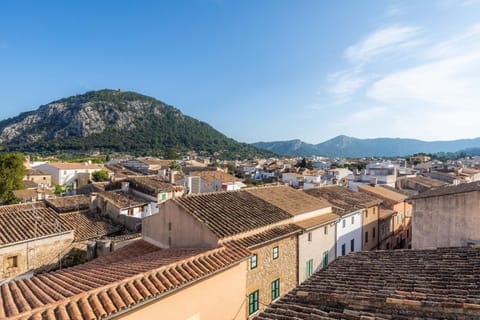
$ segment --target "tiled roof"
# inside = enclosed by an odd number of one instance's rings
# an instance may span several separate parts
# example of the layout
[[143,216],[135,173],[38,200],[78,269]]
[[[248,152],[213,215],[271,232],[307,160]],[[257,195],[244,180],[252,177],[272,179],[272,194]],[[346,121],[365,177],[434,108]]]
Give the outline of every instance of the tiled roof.
[[325,201],[307,194],[300,190],[294,189],[288,186],[276,186],[274,187],[269,187],[246,189],[245,191],[250,193],[284,210],[293,215],[297,215],[329,207],[332,205]]
[[454,194],[461,193],[479,191],[480,189],[480,182],[473,182],[471,183],[460,184],[455,186],[447,186],[439,188],[426,191],[415,196],[409,198],[408,200],[412,200],[425,198],[441,196]]
[[308,189],[302,191],[312,196],[320,198],[328,202],[344,211],[344,213],[347,213],[361,209],[370,207],[379,204],[381,200],[367,194],[353,191],[344,187],[338,186],[326,186],[328,187],[323,187]]
[[395,202],[401,202],[405,200],[408,196],[399,192],[394,191],[388,188],[385,188],[381,186],[375,185],[377,186],[372,186],[364,184],[359,184],[358,187],[359,191],[364,191],[379,197],[382,198]]
[[172,184],[163,180],[157,176],[140,176],[136,177],[130,177],[125,180],[130,182],[130,187],[137,190],[142,192],[156,197],[158,193],[165,192],[170,192],[175,190],[180,187]]
[[108,191],[106,192],[100,192],[98,195],[107,199],[114,205],[119,208],[125,208],[136,207],[147,204],[147,201],[141,198],[131,194],[123,192]]
[[389,209],[381,207],[380,206],[379,215],[379,220],[382,220],[390,217],[397,211]]
[[190,195],[174,199],[174,201],[201,222],[205,224],[210,230],[220,238],[226,237],[266,226],[283,221],[292,217],[289,213],[261,199],[246,191],[233,191],[229,192],[219,192]]
[[198,171],[192,171],[191,170],[190,175],[202,177],[201,178],[211,184],[216,180],[223,182],[221,183],[226,183],[236,181],[241,181],[242,179],[237,178],[234,176],[222,171],[214,170],[202,170]]
[[354,253],[337,259],[325,269],[320,271],[261,313],[256,319],[347,319],[351,320],[372,319],[480,319],[480,248],[444,248],[435,250],[414,250],[370,251]]
[[293,224],[286,224],[263,231],[234,241],[234,242],[246,247],[250,249],[273,242],[286,237],[299,233],[301,230],[297,225]]
[[93,169],[97,169],[99,170],[103,168],[101,165],[97,164],[93,164],[75,163],[71,163],[53,162],[52,162],[44,164],[53,167],[60,170],[72,170]]
[[60,213],[65,212],[75,211],[89,209],[90,205],[90,197],[86,195],[76,195],[74,196],[67,196],[63,197],[53,198],[46,200],[47,206],[52,207],[56,211]]
[[295,223],[295,224],[303,229],[308,229],[337,220],[339,217],[339,215],[334,213],[328,213],[319,216],[304,220],[296,222]]
[[35,209],[32,208],[32,205],[15,205],[0,207],[0,246],[30,239],[51,235],[68,231],[73,229],[72,227],[64,223],[58,218],[58,214],[50,208],[44,208],[40,207]]
[[65,225],[70,227],[76,231],[74,233],[75,237],[75,241],[80,241],[99,238],[103,236],[110,235],[119,231],[121,228],[106,221],[96,214],[92,213],[76,212],[69,213],[65,213],[57,215],[59,220]]
[[35,169],[28,169],[27,172],[27,176],[51,176],[51,174],[42,172],[42,171]]
[[165,167],[169,167],[174,160],[169,160],[153,158],[137,158],[136,160],[147,165],[160,166]]
[[439,187],[443,186],[448,185],[448,183],[429,177],[418,175],[419,176],[405,178],[408,180],[410,180],[422,185],[430,187]]
[[9,282],[0,286],[0,318],[90,320],[104,318],[165,294],[174,289],[189,285],[200,279],[227,268],[247,258],[251,252],[232,243],[216,249],[176,248],[162,250],[139,239],[132,244],[103,257],[81,265],[55,272],[35,276],[31,278]]

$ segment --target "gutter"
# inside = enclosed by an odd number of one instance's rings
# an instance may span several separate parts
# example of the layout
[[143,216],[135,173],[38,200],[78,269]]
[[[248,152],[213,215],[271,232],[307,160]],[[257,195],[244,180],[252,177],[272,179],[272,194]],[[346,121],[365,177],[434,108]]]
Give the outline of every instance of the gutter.
[[110,315],[108,315],[103,319],[113,319],[131,312],[137,309],[147,305],[165,297],[187,287],[212,276],[225,270],[229,269],[234,266],[250,259],[250,255],[240,260],[233,264],[224,267],[213,272],[200,277],[191,282],[186,283],[177,287],[173,289],[160,294],[151,298],[135,304],[131,306]]

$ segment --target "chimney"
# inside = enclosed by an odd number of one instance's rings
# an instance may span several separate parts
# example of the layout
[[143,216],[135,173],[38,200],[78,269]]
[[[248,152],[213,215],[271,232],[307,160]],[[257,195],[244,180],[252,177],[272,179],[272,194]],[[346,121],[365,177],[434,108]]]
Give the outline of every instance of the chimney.
[[123,181],[121,183],[121,191],[127,193],[129,190],[129,182]]
[[370,177],[370,183],[373,187],[374,186],[377,184],[377,178],[376,177],[372,177],[371,179]]
[[175,184],[175,175],[176,171],[172,170],[170,170],[170,182],[171,184]]

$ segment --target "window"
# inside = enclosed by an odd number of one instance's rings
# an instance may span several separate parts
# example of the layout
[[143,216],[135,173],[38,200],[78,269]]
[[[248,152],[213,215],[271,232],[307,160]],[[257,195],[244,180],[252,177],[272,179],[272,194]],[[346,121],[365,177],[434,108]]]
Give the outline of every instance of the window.
[[272,301],[276,299],[280,296],[280,279],[275,279],[271,284],[271,299]]
[[342,227],[345,228],[346,226],[346,221],[344,218],[342,221]]
[[368,231],[366,231],[365,234],[365,243],[368,243]]
[[310,231],[307,236],[307,239],[310,243],[312,240],[312,234]]
[[307,278],[311,276],[313,273],[313,259],[309,259],[308,261],[307,259],[306,266],[306,276]]
[[341,251],[342,251],[342,255],[343,257],[346,253],[346,244],[342,244]]
[[368,218],[368,210],[369,209],[365,210],[365,218]]
[[168,200],[167,199],[167,194],[166,193],[162,193],[162,198],[161,196],[162,201]]
[[273,259],[277,259],[279,256],[279,247],[277,246],[273,248]]
[[354,239],[351,239],[350,245],[351,249],[351,252],[353,252],[355,247],[354,243]]
[[128,216],[133,216],[134,214],[134,209],[133,208],[129,208],[128,211]]
[[354,224],[354,216],[352,216],[351,219],[351,224]]
[[7,269],[13,268],[17,268],[18,266],[18,256],[10,256],[12,257],[7,257],[6,262],[7,266],[6,264]]
[[374,216],[376,213],[376,207],[375,208],[374,206],[372,211]]
[[386,245],[386,249],[389,250],[390,248],[390,243],[387,243]]
[[408,240],[409,237],[409,229],[406,230],[406,236]]
[[257,254],[253,254],[250,259],[250,269],[253,269],[257,267]]
[[324,234],[327,235],[328,233],[328,226],[325,226],[324,229]]
[[323,267],[326,267],[328,265],[329,261],[329,251],[327,250],[328,251],[324,251],[323,254]]
[[376,231],[375,227],[373,227],[372,232],[372,239],[375,239],[376,235]]
[[249,294],[249,315],[251,315],[257,311],[258,311],[259,307],[259,290],[257,290]]

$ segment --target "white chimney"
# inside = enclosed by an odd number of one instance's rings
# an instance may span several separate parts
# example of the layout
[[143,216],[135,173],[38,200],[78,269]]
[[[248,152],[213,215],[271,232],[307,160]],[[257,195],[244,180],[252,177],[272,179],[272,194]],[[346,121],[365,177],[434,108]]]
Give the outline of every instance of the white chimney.
[[129,190],[129,182],[123,181],[121,183],[121,191],[127,193]]

